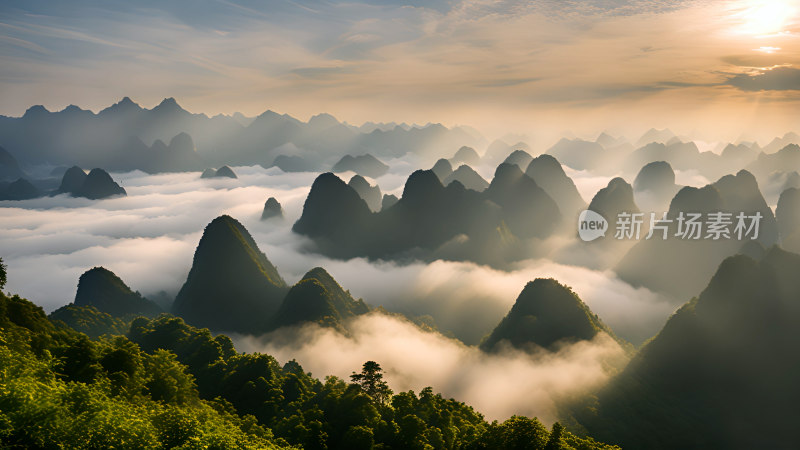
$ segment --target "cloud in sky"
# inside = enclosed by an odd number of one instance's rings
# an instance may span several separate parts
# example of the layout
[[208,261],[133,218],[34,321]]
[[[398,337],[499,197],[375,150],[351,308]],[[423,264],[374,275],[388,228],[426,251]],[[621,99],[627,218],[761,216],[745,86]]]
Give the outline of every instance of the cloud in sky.
[[[257,114],[269,108],[305,118],[326,110],[349,122],[386,121],[465,123],[498,130],[529,132],[528,128],[591,129],[648,120],[642,127],[698,124],[698,117],[729,116],[735,121],[765,116],[764,110],[751,114],[730,114],[731,105],[749,107],[756,99],[725,83],[727,73],[745,73],[744,67],[733,64],[730,55],[748,55],[764,45],[783,49],[772,56],[775,64],[794,64],[797,45],[792,35],[754,36],[740,31],[745,17],[737,3],[718,0],[661,2],[625,0],[502,2],[476,0],[429,2],[372,1],[338,2],[305,1],[253,3],[238,1],[198,3],[185,0],[166,3],[80,0],[67,6],[55,1],[5,2],[0,8],[0,34],[5,44],[0,50],[0,90],[5,98],[0,113],[17,115],[32,104],[42,103],[55,110],[74,102],[97,110],[128,94],[148,106],[172,95],[194,112]],[[637,111],[618,118],[608,111]],[[786,30],[794,29],[795,21],[786,20]]]
[[754,74],[739,74],[729,78],[728,83],[729,84],[745,91],[769,91],[800,90],[800,69],[789,67],[778,67],[760,71]]

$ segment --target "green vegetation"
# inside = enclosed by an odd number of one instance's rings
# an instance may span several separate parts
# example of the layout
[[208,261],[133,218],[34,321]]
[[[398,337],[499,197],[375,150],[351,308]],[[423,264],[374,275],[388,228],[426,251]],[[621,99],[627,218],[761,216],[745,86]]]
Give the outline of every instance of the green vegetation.
[[273,319],[273,328],[295,325],[305,322],[313,322],[336,329],[340,331],[345,331],[344,322],[348,319],[369,312],[369,307],[360,299],[356,300],[335,281],[323,268],[318,267],[311,270],[297,283],[288,292],[280,308]]
[[679,309],[669,320],[660,333],[644,346],[624,371],[590,401],[576,409],[575,417],[593,436],[631,448],[714,448],[737,449],[766,448],[797,448],[797,399],[800,395],[797,381],[800,377],[800,355],[797,351],[800,339],[800,256],[772,246],[759,261],[742,254],[725,259],[704,291]]
[[494,349],[500,342],[505,341],[515,347],[522,348],[532,346],[553,349],[559,344],[593,339],[599,332],[605,332],[620,343],[625,348],[633,350],[629,344],[616,337],[612,330],[602,322],[574,292],[554,279],[537,279],[526,285],[508,314],[482,343],[481,348],[487,351]]
[[81,275],[74,303],[77,306],[92,306],[103,312],[116,317],[131,315],[155,316],[162,312],[161,308],[151,301],[144,298],[137,292],[132,291],[121,279],[112,272],[102,267],[94,267]]
[[231,331],[247,333],[259,333],[267,330],[272,317],[278,309],[288,289],[276,268],[260,250],[250,234],[238,221],[226,214],[215,219],[207,226],[195,252],[192,268],[172,307],[174,313],[184,318],[193,325],[207,327],[217,331]]
[[4,289],[5,285],[7,282],[7,268],[5,264],[3,262],[2,258],[0,258],[0,289]]
[[[17,296],[0,295],[0,446],[7,448],[272,448],[295,446],[309,449],[408,448],[431,449],[601,449],[614,448],[572,435],[556,423],[551,433],[535,419],[514,417],[503,423],[487,423],[481,415],[463,403],[434,394],[431,388],[392,395],[378,363],[366,362],[361,373],[353,374],[353,385],[331,375],[323,381],[314,378],[293,360],[281,366],[272,356],[261,354],[238,354],[229,338],[187,325],[182,319],[164,314],[154,319],[140,317],[132,321],[128,336],[106,336],[94,341],[85,334],[63,326],[65,321],[49,321],[41,308]],[[98,335],[104,325],[110,333],[119,325],[94,307],[71,307],[58,314],[62,317],[78,317],[71,321]]]
[[126,334],[130,326],[130,322],[134,317],[122,318],[113,316],[107,313],[100,311],[93,306],[78,306],[73,304],[69,304],[58,309],[52,312],[49,317],[54,323],[62,325],[83,333],[92,338],[96,338],[106,334],[113,335],[122,335]]
[[201,400],[198,396],[193,377],[169,352],[144,353],[138,346],[122,336],[96,341],[79,332],[54,326],[40,308],[17,296],[8,297],[0,292],[0,448],[275,448],[287,446],[284,441],[274,438],[271,432],[249,416],[240,416],[229,411],[225,403]]
[[363,365],[361,373],[353,373],[350,377],[352,382],[358,384],[365,393],[377,401],[379,404],[384,405],[391,396],[393,392],[389,387],[387,383],[383,380],[382,369],[379,364],[374,361],[368,361]]

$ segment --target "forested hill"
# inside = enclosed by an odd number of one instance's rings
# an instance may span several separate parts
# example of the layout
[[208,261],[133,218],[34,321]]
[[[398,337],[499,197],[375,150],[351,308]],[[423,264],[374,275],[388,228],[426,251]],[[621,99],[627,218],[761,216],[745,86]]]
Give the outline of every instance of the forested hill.
[[[42,309],[27,300],[0,292],[0,448],[263,448],[352,449],[386,448],[397,449],[604,449],[615,448],[573,435],[557,423],[549,430],[535,418],[513,417],[501,423],[488,423],[481,414],[462,402],[444,398],[427,387],[420,392],[390,392],[377,363],[367,362],[349,381],[329,376],[322,381],[305,372],[294,360],[282,365],[270,355],[237,353],[229,337],[189,326],[179,318],[165,314],[153,319],[135,318],[126,336],[107,334],[96,341],[60,322],[49,320]],[[91,320],[91,314],[108,316],[91,306],[74,306],[73,315],[82,315],[81,320],[100,326],[103,319]]]

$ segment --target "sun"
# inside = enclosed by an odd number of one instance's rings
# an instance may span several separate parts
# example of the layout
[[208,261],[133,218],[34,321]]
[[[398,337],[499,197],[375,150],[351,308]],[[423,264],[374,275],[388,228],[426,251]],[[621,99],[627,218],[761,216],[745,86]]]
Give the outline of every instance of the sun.
[[746,34],[757,36],[766,36],[785,33],[788,25],[792,22],[798,11],[798,7],[796,1],[790,0],[744,0],[738,9],[737,18],[741,25],[740,31]]

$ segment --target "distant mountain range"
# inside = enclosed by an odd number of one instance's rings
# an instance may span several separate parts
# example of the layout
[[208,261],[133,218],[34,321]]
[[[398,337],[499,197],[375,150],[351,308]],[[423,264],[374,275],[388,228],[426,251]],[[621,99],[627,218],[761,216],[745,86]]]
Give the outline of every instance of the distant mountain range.
[[401,198],[396,202],[385,196],[379,211],[376,207],[377,197],[364,182],[346,184],[333,173],[320,174],[312,185],[300,217],[293,227],[294,231],[313,239],[322,253],[341,259],[361,256],[402,260],[411,258],[468,260],[490,264],[502,264],[524,257],[530,257],[518,243],[519,239],[544,239],[555,234],[573,230],[573,219],[585,205],[572,180],[567,177],[557,160],[549,155],[530,160],[525,174],[516,163],[501,163],[489,184],[467,165],[462,165],[454,172],[448,160],[440,159],[431,170],[419,170],[411,174],[407,180]]
[[555,157],[565,165],[577,170],[584,170],[599,174],[632,177],[642,168],[654,162],[666,162],[675,170],[699,173],[709,179],[716,179],[747,167],[761,182],[766,182],[768,177],[776,173],[788,172],[798,165],[799,158],[797,144],[800,144],[800,136],[790,132],[781,138],[776,138],[762,149],[757,143],[743,142],[736,144],[729,144],[723,148],[712,151],[705,148],[701,150],[696,143],[684,138],[676,136],[668,130],[650,129],[633,145],[623,138],[615,138],[603,132],[595,141],[563,138],[544,152]]
[[[730,212],[734,218],[740,212],[748,215],[761,214],[758,239],[752,243],[767,248],[778,242],[778,226],[771,210],[760,191],[755,177],[744,169],[735,175],[726,175],[716,182],[702,188],[684,187],[672,199],[668,213],[668,235],[665,241],[661,235],[653,239],[640,241],[624,256],[615,269],[620,278],[636,286],[641,285],[653,290],[667,292],[680,299],[685,299],[698,292],[711,276],[718,265],[727,257],[738,253],[750,239],[740,240],[736,238],[715,240],[705,239],[706,229],[700,239],[687,239],[677,236],[679,213],[693,213]],[[733,227],[737,223],[733,217]]]
[[[464,259],[476,259],[486,263],[488,257],[496,257],[503,247],[501,230],[511,228],[526,235],[537,233],[542,236],[549,235],[560,216],[554,202],[515,166],[516,173],[496,177],[495,189],[479,192],[467,189],[458,182],[452,182],[446,188],[432,171],[416,171],[408,178],[402,196],[398,202],[376,213],[372,212],[356,191],[330,172],[320,175],[313,184],[300,218],[293,227],[294,231],[312,238],[321,252],[333,257],[344,258],[366,256],[374,258],[428,258],[443,251],[454,252],[451,258]],[[545,200],[540,203],[524,197],[532,192]],[[502,205],[495,203],[489,196],[490,191],[497,198],[503,198]],[[505,216],[509,225],[503,225]]]
[[457,127],[449,129],[439,124],[422,126],[378,126],[361,129],[344,124],[327,114],[321,114],[303,122],[288,115],[267,111],[249,121],[236,116],[193,114],[183,109],[174,98],[168,98],[152,109],[144,109],[126,96],[119,102],[96,113],[72,105],[59,112],[50,112],[42,106],[32,106],[20,117],[0,117],[0,144],[24,166],[40,164],[104,167],[108,170],[143,170],[147,172],[192,171],[211,166],[259,164],[270,167],[277,156],[298,157],[320,166],[330,167],[344,155],[370,153],[377,157],[391,158],[411,153],[430,158],[442,151],[453,151],[463,146],[483,145],[482,139],[471,129]]

